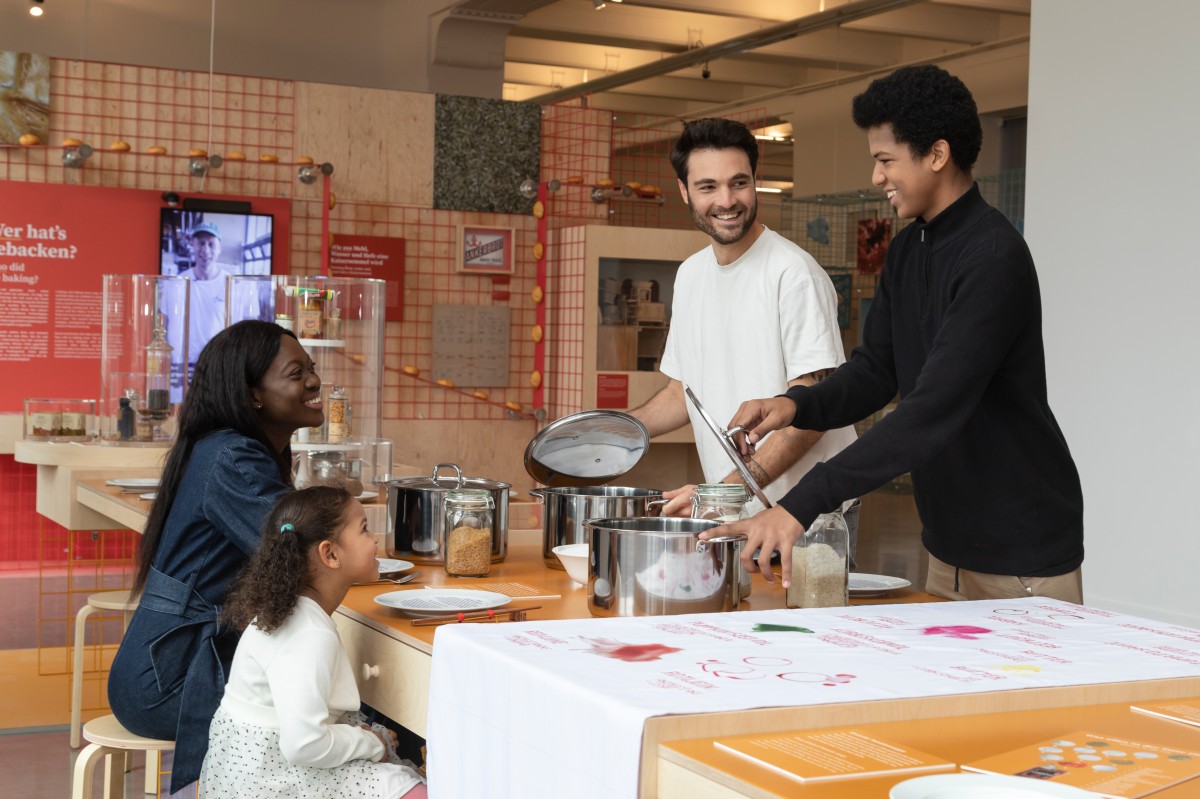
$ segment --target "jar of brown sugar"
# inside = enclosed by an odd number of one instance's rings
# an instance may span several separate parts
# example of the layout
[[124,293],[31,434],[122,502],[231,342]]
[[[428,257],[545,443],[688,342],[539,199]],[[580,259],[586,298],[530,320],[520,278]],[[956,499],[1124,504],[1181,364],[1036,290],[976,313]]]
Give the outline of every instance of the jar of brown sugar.
[[486,576],[490,573],[494,523],[494,502],[489,491],[481,489],[458,489],[447,492],[444,502],[444,528],[446,532],[445,569],[449,575],[471,577]]

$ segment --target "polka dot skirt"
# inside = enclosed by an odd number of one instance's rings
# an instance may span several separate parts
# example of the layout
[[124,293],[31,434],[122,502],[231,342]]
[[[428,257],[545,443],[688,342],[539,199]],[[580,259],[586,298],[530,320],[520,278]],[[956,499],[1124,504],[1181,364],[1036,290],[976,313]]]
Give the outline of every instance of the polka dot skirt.
[[415,772],[405,766],[361,760],[352,761],[333,768],[324,768],[291,764],[285,759],[281,750],[278,730],[246,723],[234,718],[220,707],[214,717],[210,730],[210,743],[200,779],[201,795],[206,799],[345,799],[397,799],[421,782]]

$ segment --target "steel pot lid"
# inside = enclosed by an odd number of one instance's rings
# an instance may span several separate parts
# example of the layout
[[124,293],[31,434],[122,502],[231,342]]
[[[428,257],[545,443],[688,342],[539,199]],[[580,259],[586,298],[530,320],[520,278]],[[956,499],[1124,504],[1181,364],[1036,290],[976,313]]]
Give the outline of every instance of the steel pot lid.
[[589,410],[560,418],[547,425],[529,443],[524,454],[524,465],[528,474],[543,485],[560,487],[602,484],[626,473],[640,461],[649,445],[649,433],[641,421],[626,413],[609,410]]
[[[511,484],[482,478],[464,476],[460,468],[455,464],[442,463],[434,466],[431,477],[410,477],[391,479],[387,484],[404,489],[425,490],[439,493],[459,489],[482,489],[492,491],[506,491],[511,488]],[[441,475],[443,469],[453,470],[453,474]]]
[[708,412],[704,408],[695,394],[688,386],[684,385],[685,395],[716,439],[739,473],[746,485],[766,508],[771,508],[772,504],[756,481],[738,452],[733,439],[734,433],[740,432],[742,428],[734,428],[728,431],[718,425]]

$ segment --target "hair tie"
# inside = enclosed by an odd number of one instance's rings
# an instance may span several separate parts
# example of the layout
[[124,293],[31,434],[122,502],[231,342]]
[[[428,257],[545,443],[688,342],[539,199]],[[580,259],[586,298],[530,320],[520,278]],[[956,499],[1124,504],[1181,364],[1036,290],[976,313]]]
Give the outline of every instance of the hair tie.
[[280,528],[280,533],[282,534],[286,532],[294,532],[295,529],[292,523],[284,523]]

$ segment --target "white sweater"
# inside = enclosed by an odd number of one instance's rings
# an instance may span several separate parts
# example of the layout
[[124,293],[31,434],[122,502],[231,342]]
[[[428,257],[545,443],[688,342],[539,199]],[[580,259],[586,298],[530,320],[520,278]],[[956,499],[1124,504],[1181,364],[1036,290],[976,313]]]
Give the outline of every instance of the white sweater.
[[378,761],[385,755],[384,745],[374,733],[356,726],[336,722],[344,712],[359,710],[360,698],[349,661],[332,620],[314,600],[301,596],[291,616],[276,630],[268,634],[250,624],[239,641],[221,706],[234,718],[252,724],[278,729],[283,756],[292,764],[328,768],[359,759]]

